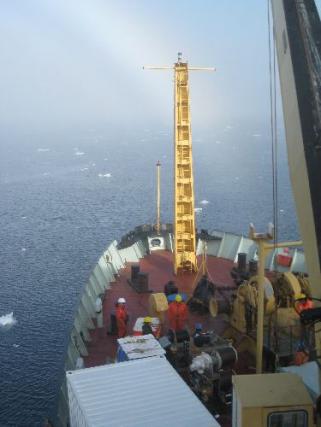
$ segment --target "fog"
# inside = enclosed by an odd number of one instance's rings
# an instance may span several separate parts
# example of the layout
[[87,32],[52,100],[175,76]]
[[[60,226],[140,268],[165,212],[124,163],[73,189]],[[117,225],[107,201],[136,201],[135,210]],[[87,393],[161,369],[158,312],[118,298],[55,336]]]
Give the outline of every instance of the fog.
[[20,130],[44,130],[98,126],[116,126],[130,128],[171,126],[172,117],[172,98],[173,92],[171,71],[143,71],[142,65],[171,65],[176,59],[178,50],[183,52],[183,59],[196,66],[215,66],[218,70],[214,73],[198,72],[190,73],[193,128],[231,125],[236,121],[268,122],[269,106],[269,93],[267,17],[267,2],[254,0],[237,1],[191,0],[116,0],[27,0],[5,0],[1,2],[0,25],[0,128]]

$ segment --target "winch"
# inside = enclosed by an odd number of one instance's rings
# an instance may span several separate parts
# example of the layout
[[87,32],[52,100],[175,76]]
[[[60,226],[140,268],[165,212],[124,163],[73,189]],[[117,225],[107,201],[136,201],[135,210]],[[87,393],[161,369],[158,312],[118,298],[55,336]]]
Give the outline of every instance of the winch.
[[[193,358],[189,368],[190,372],[190,380],[194,391],[199,395],[202,400],[207,401],[218,398],[221,401],[226,404],[231,404],[231,394],[233,369],[237,361],[238,357],[236,349],[226,340],[220,339],[217,343],[217,345],[206,346],[206,350],[202,351],[201,354],[197,355]],[[212,333],[213,337],[211,341],[215,343],[215,334]]]

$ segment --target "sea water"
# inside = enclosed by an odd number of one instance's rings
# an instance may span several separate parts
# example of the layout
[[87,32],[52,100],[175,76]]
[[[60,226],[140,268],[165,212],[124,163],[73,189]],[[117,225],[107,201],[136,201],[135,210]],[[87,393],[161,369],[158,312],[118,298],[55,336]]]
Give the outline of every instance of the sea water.
[[[41,426],[45,417],[54,417],[59,389],[63,376],[64,359],[74,315],[81,292],[95,263],[112,240],[117,239],[139,224],[155,222],[156,213],[156,161],[161,161],[161,218],[163,222],[171,222],[173,215],[173,157],[172,134],[166,129],[138,129],[129,133],[124,130],[98,129],[94,127],[89,129],[42,132],[17,133],[1,130],[0,189],[0,229],[1,243],[0,284],[0,427],[13,426],[26,427]],[[196,220],[198,228],[223,230],[247,235],[249,222],[254,222],[258,231],[265,231],[268,222],[273,221],[271,149],[268,130],[259,124],[226,123],[219,127],[194,133],[193,150],[194,159]],[[278,213],[280,238],[297,239],[297,225],[288,172],[284,139],[280,131],[279,164],[279,194]]]

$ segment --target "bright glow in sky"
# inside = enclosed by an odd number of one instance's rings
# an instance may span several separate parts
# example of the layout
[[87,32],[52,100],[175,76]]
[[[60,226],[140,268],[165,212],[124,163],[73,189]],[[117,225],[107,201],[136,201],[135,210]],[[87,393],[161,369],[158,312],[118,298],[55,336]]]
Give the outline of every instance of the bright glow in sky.
[[76,126],[80,124],[123,124],[127,126],[167,126],[172,118],[172,73],[168,72],[142,70],[143,64],[170,65],[176,60],[177,52],[182,50],[183,56],[192,65],[217,67],[217,73],[194,73],[191,77],[192,115],[193,123],[202,126],[246,120],[265,121],[269,110],[268,89],[267,12],[266,1],[170,0],[9,0],[2,2],[0,17],[0,125],[19,127],[53,127]]

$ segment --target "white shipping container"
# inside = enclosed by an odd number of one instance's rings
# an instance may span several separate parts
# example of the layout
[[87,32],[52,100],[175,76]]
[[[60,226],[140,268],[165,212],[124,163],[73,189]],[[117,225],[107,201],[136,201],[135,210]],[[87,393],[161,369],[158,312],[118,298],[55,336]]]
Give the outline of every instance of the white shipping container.
[[159,357],[152,357],[130,361],[75,371],[67,372],[67,379],[70,414],[70,427],[163,427],[169,425],[175,425],[175,427],[219,427],[218,423],[201,402],[189,388],[165,358]]

